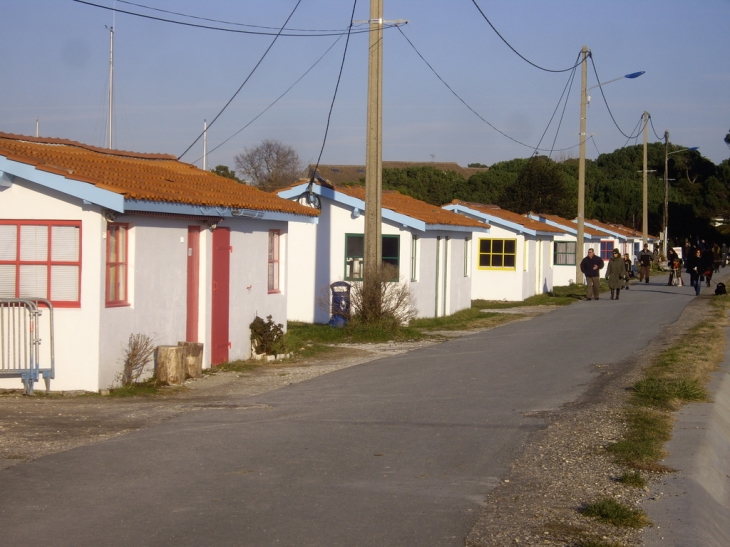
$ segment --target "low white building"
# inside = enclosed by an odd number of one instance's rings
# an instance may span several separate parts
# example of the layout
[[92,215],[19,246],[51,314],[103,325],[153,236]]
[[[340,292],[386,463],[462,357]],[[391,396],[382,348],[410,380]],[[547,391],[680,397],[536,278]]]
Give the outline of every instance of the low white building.
[[[142,333],[154,338],[156,345],[176,345],[181,341],[204,343],[203,367],[251,356],[249,325],[256,315],[285,323],[287,314],[287,244],[289,221],[315,222],[319,212],[178,161],[174,156],[105,150],[66,140],[0,134],[0,298],[46,298],[53,304],[55,319],[55,375],[50,389],[96,391],[112,386],[121,370],[120,358],[130,334]],[[0,367],[0,388],[18,388],[18,379],[8,379],[8,363]]]
[[[554,215],[529,213],[528,217],[563,230],[564,234],[555,238],[553,251],[555,267],[554,272],[554,278],[556,286],[564,286],[575,282],[576,272],[576,259],[579,264],[587,254],[588,249],[592,248],[596,254],[606,260],[610,259],[612,251],[615,247],[619,247],[618,238],[604,230],[600,230],[584,222],[584,247],[581,252],[576,252],[577,240],[577,224],[575,220],[570,220]],[[584,283],[585,279],[581,276],[577,283]]]
[[492,228],[488,234],[475,234],[473,238],[474,274],[472,293],[474,299],[520,301],[535,295],[551,291],[554,284],[553,266],[554,260],[552,252],[554,239],[564,234],[563,230],[531,219],[525,216],[502,209],[497,206],[455,200],[443,208],[489,224]]
[[[400,282],[409,285],[420,318],[448,315],[471,306],[472,292],[472,233],[487,233],[490,226],[393,191],[384,190],[382,196],[382,237],[383,261],[399,268]],[[294,265],[289,280],[288,319],[298,321],[324,323],[330,319],[329,310],[317,302],[327,302],[329,286],[336,281],[358,282],[363,273],[365,189],[360,186],[334,186],[318,181],[310,185],[304,182],[278,192],[280,197],[322,207],[318,225],[290,225],[289,262]]]
[[[643,233],[615,223],[606,223],[593,219],[586,219],[584,222],[585,225],[603,232],[613,239],[615,247],[619,249],[622,256],[627,253],[631,260],[638,259],[638,256],[643,247]],[[647,240],[651,249],[658,238],[655,236],[648,235]],[[606,247],[610,246],[606,243]],[[610,253],[610,250],[606,249]],[[601,255],[603,257],[605,253]]]

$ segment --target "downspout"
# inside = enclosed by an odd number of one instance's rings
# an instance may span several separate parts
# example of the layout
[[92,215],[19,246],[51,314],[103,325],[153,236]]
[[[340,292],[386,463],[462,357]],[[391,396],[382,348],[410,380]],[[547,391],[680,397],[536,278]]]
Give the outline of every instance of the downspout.
[[447,236],[444,241],[444,256],[443,265],[444,269],[443,276],[443,316],[447,316],[447,307],[448,303],[447,300],[449,293],[448,288],[448,284],[449,280],[448,271],[449,257],[448,259],[449,244],[450,238]]
[[439,279],[440,265],[440,254],[441,236],[437,236],[436,241],[436,255],[435,296],[435,317],[438,317],[439,307],[439,293],[440,283]]

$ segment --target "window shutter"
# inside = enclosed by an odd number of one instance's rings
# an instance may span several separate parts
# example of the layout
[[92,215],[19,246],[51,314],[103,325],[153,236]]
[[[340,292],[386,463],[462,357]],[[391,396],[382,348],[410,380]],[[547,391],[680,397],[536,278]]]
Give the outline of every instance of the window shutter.
[[0,261],[15,261],[17,258],[17,225],[0,225]]
[[[19,298],[47,298],[48,267],[45,265],[20,265],[20,275]],[[21,238],[23,231],[21,229]]]
[[15,298],[16,265],[0,265],[0,298]]
[[51,267],[51,291],[50,300],[55,301],[79,301],[79,268],[76,266],[69,266],[55,265]]
[[51,241],[52,241],[51,260],[54,262],[79,262],[79,226],[52,226]]
[[48,261],[48,226],[24,225],[20,225],[20,261]]

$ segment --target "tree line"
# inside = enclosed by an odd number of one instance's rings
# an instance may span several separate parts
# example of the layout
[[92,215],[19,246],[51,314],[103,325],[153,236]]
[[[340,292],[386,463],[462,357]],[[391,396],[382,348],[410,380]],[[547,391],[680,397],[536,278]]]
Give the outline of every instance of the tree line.
[[[557,215],[571,219],[576,217],[578,186],[578,160],[573,158],[557,163],[544,155],[495,163],[486,171],[475,174],[467,179],[455,172],[442,172],[427,166],[399,169],[383,169],[383,187],[396,190],[435,205],[441,205],[455,199],[496,205],[517,213],[533,212]],[[723,223],[716,228],[714,220],[730,221],[730,159],[716,165],[696,152],[689,151],[668,156],[668,204],[670,240],[679,245],[685,238],[698,237],[714,241],[730,241],[730,225]],[[640,231],[642,226],[643,190],[643,145],[637,145],[602,154],[596,160],[586,160],[585,191],[585,216],[605,222],[618,223]],[[648,222],[650,235],[661,234],[664,210],[665,184],[664,180],[665,146],[661,143],[652,143],[647,148]],[[670,148],[669,152],[685,148],[677,145]]]
[[[448,203],[455,199],[497,205],[512,212],[554,214],[571,219],[576,217],[578,185],[578,159],[570,159],[557,162],[543,155],[495,163],[486,170],[466,178],[458,172],[444,172],[429,166],[383,169],[383,188],[397,190],[402,193],[437,206]],[[713,241],[730,241],[730,224],[723,223],[715,228],[715,218],[730,221],[730,159],[717,165],[692,150],[668,156],[669,214],[670,243],[678,245],[686,238],[697,237]],[[585,189],[585,216],[605,222],[615,222],[641,231],[642,223],[643,183],[643,145],[635,145],[600,155],[594,160],[586,160]],[[301,173],[301,163],[294,149],[277,141],[264,141],[260,146],[246,149],[235,157],[236,169],[247,182],[268,191],[293,184]],[[648,144],[648,226],[651,235],[659,235],[662,229],[665,189],[665,145],[661,143]],[[213,171],[220,175],[244,182],[228,166],[219,165]],[[670,146],[669,152],[680,151],[686,147]],[[363,178],[349,183],[365,184]],[[487,167],[483,164],[470,164],[469,167]]]

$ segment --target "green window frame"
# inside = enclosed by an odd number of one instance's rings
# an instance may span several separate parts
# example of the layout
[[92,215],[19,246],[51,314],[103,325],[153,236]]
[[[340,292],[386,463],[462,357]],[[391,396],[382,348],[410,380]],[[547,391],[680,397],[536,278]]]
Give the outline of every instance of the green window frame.
[[[363,279],[364,255],[364,234],[345,234],[345,265],[344,279],[350,281],[358,281]],[[399,273],[400,251],[400,235],[382,235],[382,263],[394,265]],[[398,277],[392,280],[397,281]]]
[[554,241],[553,265],[569,265],[576,266],[576,242],[572,241]]
[[516,270],[516,239],[479,239],[479,250],[478,265],[479,269]]

